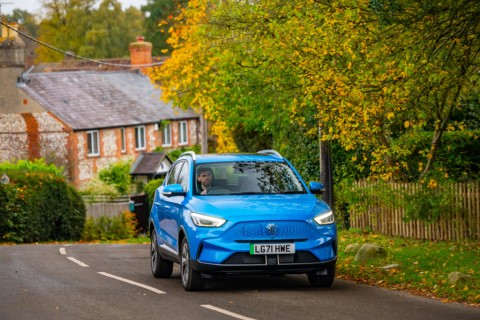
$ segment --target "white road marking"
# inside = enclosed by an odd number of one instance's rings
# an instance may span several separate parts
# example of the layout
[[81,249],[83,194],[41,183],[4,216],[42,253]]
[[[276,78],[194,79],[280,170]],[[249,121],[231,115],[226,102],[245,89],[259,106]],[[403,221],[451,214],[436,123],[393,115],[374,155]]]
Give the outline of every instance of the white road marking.
[[66,249],[63,247],[62,246],[59,250],[60,254],[62,255],[66,255]]
[[256,320],[253,318],[251,318],[240,315],[223,309],[210,305],[201,305],[202,307],[227,315],[232,317],[235,318],[243,320]]
[[114,279],[128,283],[151,291],[160,294],[164,294],[166,293],[153,287],[148,286],[134,281],[123,278],[104,272],[97,272],[100,274]]
[[72,257],[68,257],[66,258],[77,264],[83,267],[89,267],[88,265]]

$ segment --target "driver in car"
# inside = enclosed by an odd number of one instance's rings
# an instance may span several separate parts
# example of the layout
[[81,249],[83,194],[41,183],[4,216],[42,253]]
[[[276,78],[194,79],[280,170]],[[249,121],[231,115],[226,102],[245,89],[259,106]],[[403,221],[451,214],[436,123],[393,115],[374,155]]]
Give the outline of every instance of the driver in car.
[[202,167],[198,169],[197,176],[197,180],[200,184],[202,190],[201,190],[200,194],[207,194],[208,190],[212,187],[213,177],[213,172],[211,168],[207,167]]

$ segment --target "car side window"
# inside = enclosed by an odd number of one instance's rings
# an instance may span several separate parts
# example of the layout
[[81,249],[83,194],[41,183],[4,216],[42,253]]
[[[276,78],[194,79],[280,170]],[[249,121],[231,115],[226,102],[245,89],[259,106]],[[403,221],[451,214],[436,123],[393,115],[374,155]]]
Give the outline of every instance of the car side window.
[[188,190],[187,189],[188,183],[188,164],[185,162],[183,162],[183,166],[181,166],[181,168],[178,174],[178,179],[177,177],[176,183],[181,185],[182,186],[184,191]]
[[174,167],[170,169],[170,173],[168,178],[167,185],[179,183],[178,180],[179,175],[184,164],[184,161],[180,161],[182,162],[177,163]]

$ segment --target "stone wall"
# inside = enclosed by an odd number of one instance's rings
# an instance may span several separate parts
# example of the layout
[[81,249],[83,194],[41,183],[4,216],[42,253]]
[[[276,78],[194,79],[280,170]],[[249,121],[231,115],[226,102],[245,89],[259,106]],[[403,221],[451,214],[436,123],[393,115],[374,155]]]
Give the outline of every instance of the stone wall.
[[[135,127],[126,127],[126,151],[122,153],[120,128],[99,129],[100,149],[100,156],[87,156],[87,131],[73,131],[47,112],[38,113],[7,114],[0,114],[0,162],[4,161],[31,160],[38,158],[43,158],[49,163],[64,167],[67,176],[74,185],[80,186],[92,178],[101,170],[116,162],[123,161],[134,161],[138,155],[144,152],[151,152],[161,145],[161,134],[153,124],[145,126],[146,142],[146,148],[142,150],[135,150]],[[188,120],[188,146],[199,143],[198,124],[197,120]],[[172,148],[178,147],[178,122],[172,121]]]
[[58,166],[67,166],[67,155],[65,147],[68,138],[68,134],[63,128],[62,124],[45,112],[40,113],[8,114],[0,114],[0,161],[32,160],[38,158],[45,158],[47,162],[51,162]]

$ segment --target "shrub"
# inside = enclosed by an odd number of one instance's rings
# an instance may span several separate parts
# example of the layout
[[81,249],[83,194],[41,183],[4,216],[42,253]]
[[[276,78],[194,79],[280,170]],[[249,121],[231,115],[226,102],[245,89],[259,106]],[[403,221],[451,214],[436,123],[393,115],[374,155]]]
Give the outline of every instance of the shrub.
[[114,185],[107,184],[107,183],[101,180],[97,177],[94,177],[82,186],[79,191],[82,195],[86,195],[91,196],[94,200],[95,196],[101,195],[108,196],[113,199],[120,196],[119,192]]
[[32,161],[24,160],[19,160],[15,163],[7,161],[0,164],[0,171],[4,172],[9,171],[35,172],[50,173],[56,176],[61,177],[63,176],[63,167],[57,167],[53,164],[46,164],[44,159],[37,159]]
[[160,179],[155,179],[148,182],[145,186],[143,190],[143,191],[147,196],[147,200],[149,208],[149,209],[152,207],[155,195],[155,192],[158,187],[162,184],[164,180],[163,178],[158,178]]
[[[55,170],[52,165],[46,166],[40,160],[31,164],[24,161],[20,161],[17,169],[13,163],[3,167],[2,174],[5,173],[10,179],[10,183],[2,186],[1,190],[0,211],[4,214],[0,214],[0,241],[22,242],[78,240],[80,239],[85,221],[86,210],[82,199],[75,189],[66,182],[59,170]],[[46,167],[43,172],[41,166]],[[32,168],[31,172],[27,168]]]
[[128,194],[130,190],[131,179],[130,172],[130,162],[126,161],[121,161],[111,165],[107,168],[100,171],[98,175],[99,179],[107,184],[114,186],[118,192],[122,195]]
[[14,242],[19,243],[23,242],[23,238],[24,236],[22,230],[25,228],[27,215],[22,204],[24,202],[17,196],[18,190],[10,185],[0,184],[0,242]]
[[188,147],[183,147],[176,149],[171,150],[167,152],[168,157],[173,161],[174,161],[179,158],[182,153],[189,151],[193,151],[196,153],[200,153],[201,151],[201,146],[199,145],[194,145],[196,146]]
[[108,240],[117,240],[126,239],[134,237],[138,234],[137,227],[137,222],[134,213],[127,211],[122,213],[121,217],[110,217],[104,216],[94,219],[90,217],[86,220],[85,226],[82,237],[82,240],[89,241],[99,240],[103,241]]

